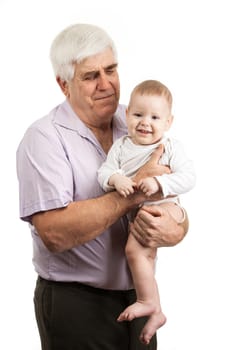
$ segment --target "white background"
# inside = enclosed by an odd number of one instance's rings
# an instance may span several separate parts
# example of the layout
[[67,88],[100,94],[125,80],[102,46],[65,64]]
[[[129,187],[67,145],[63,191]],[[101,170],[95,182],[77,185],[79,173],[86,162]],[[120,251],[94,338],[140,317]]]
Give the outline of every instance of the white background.
[[0,173],[1,199],[0,209],[1,217],[0,311],[1,331],[0,348],[7,349],[40,350],[40,345],[34,315],[32,299],[36,275],[31,260],[32,254],[31,239],[28,227],[18,219],[18,187],[15,168],[15,150],[27,126],[44,115],[64,99],[55,81],[48,56],[51,42],[56,34],[65,27],[76,22],[86,22],[99,25],[106,29],[116,42],[119,55],[119,71],[121,79],[121,102],[127,103],[131,88],[142,79],[159,79],[169,86],[174,96],[174,111],[175,119],[171,134],[182,140],[190,157],[194,159],[198,179],[196,188],[181,199],[188,211],[190,220],[190,230],[184,241],[174,248],[160,248],[157,275],[163,308],[168,318],[167,324],[158,331],[159,350],[233,350],[232,332],[233,297],[232,276],[232,210],[231,206],[232,192],[232,120],[233,70],[232,37],[233,29],[231,1],[185,0],[163,0],[127,1],[121,2],[106,0],[91,1],[67,0],[60,1],[0,0],[0,53],[1,124],[0,149],[1,169]]

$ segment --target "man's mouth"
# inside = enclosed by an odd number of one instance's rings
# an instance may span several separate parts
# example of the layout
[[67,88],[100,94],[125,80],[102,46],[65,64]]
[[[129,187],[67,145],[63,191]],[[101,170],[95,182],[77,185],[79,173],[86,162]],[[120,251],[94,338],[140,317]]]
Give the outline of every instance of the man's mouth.
[[107,94],[109,95],[98,96],[93,99],[95,100],[102,100],[110,98],[114,96],[114,94]]

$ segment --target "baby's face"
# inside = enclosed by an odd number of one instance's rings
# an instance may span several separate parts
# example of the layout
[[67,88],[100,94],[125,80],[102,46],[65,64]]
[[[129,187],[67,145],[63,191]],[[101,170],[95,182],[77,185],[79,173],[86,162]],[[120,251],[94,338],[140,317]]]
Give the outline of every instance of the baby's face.
[[159,141],[163,137],[165,132],[170,128],[172,121],[172,117],[170,108],[168,102],[164,96],[154,95],[145,95],[135,94],[131,99],[129,107],[127,111],[127,119],[128,133],[131,137],[133,142],[136,144],[147,145],[155,143]]

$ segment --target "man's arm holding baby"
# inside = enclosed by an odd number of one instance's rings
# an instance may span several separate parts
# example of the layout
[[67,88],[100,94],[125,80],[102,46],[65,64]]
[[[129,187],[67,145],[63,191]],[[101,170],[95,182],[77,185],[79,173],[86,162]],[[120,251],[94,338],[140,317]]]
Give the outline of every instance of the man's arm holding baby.
[[[130,224],[130,231],[141,244],[151,247],[158,247],[173,246],[179,243],[185,236],[188,231],[189,223],[187,214],[184,208],[171,201],[172,202],[166,202],[159,205],[145,206],[141,207],[133,223]],[[157,181],[154,177],[155,176],[172,173],[169,167],[159,164],[159,160],[165,150],[162,144],[154,152],[149,160],[137,173],[133,180],[140,186],[142,191],[146,194],[152,193],[153,185],[156,190],[150,199],[155,200],[163,199],[161,189]],[[154,182],[149,182],[146,178],[151,177]]]

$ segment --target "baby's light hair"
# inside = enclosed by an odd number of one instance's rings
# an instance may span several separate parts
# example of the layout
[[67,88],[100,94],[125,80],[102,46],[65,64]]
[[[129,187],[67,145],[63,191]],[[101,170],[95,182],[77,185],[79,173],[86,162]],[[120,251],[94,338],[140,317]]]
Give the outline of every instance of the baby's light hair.
[[146,80],[136,85],[131,94],[130,100],[131,102],[131,98],[136,94],[145,95],[153,95],[164,96],[166,99],[169,105],[169,108],[172,109],[172,99],[173,101],[172,95],[170,91],[167,86],[166,86],[162,83],[160,81],[154,80]]
[[52,43],[50,51],[50,57],[55,76],[60,78],[65,81],[71,81],[74,75],[74,64],[79,63],[83,60],[89,57],[100,53],[109,47],[112,51],[115,59],[117,60],[117,53],[114,42],[106,32],[101,28],[90,24],[78,23],[80,24],[75,24],[68,27],[58,34]]

